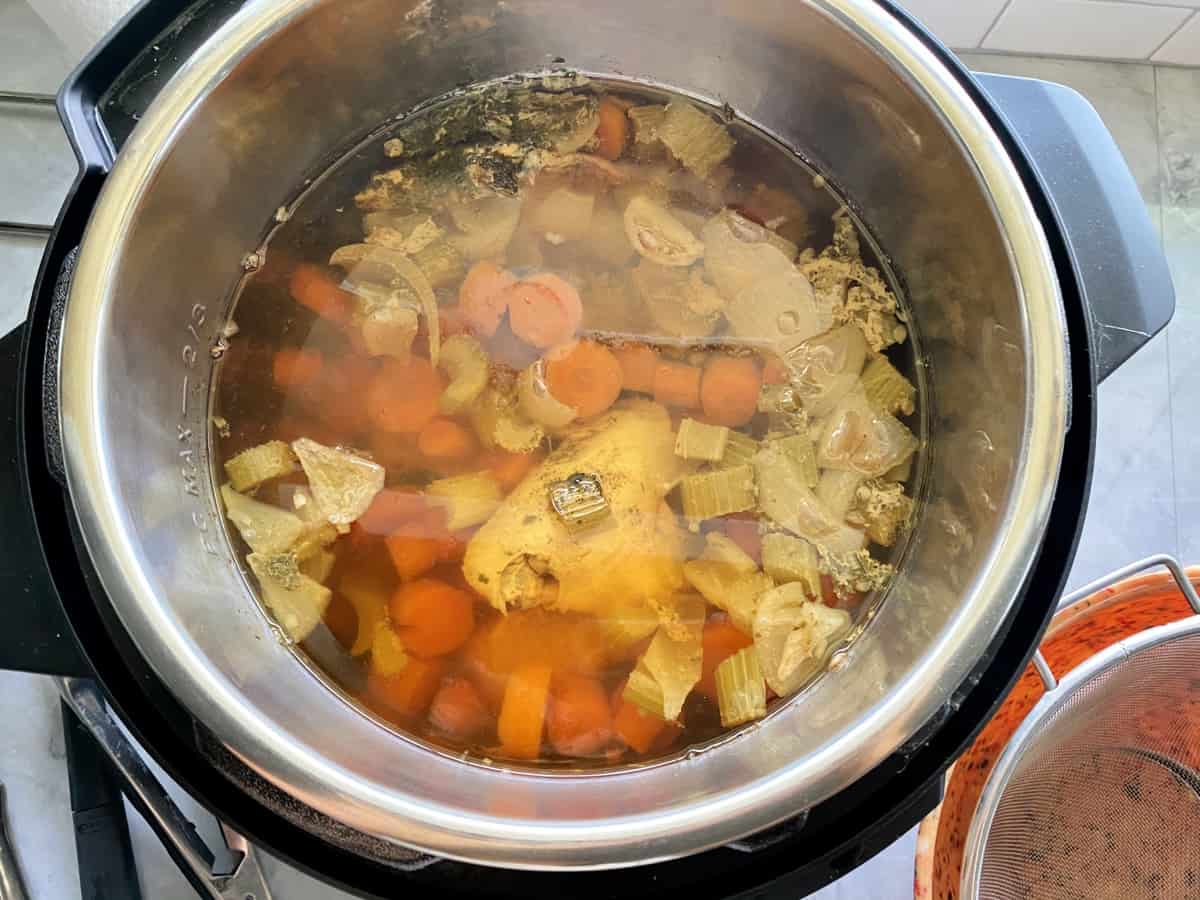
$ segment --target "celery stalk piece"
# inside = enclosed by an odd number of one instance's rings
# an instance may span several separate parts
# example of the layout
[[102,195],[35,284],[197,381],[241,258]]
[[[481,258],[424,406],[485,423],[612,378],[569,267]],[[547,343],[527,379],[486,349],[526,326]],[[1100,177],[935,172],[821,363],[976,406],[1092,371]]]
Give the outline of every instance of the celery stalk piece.
[[756,650],[752,647],[746,647],[721,662],[715,670],[715,676],[721,722],[724,727],[732,727],[764,717],[766,711],[766,698],[765,683]]
[[291,566],[283,565],[284,557],[252,553],[247,556],[247,562],[259,583],[263,601],[279,626],[291,640],[300,641],[306,639],[320,622],[332,598],[332,591],[295,569],[295,557],[291,556]]
[[720,461],[723,467],[732,467],[750,464],[760,448],[759,443],[748,435],[737,431],[731,431],[726,442],[725,451]]
[[238,493],[229,484],[221,486],[221,494],[229,521],[236,527],[242,538],[254,553],[269,555],[287,552],[298,542],[307,529],[306,523],[294,513],[262,502]]
[[878,479],[872,479],[861,484],[857,489],[853,503],[847,514],[847,522],[865,528],[868,538],[872,541],[883,546],[892,546],[901,532],[909,526],[914,507],[912,499],[905,495],[903,485]]
[[318,547],[308,556],[299,561],[299,571],[319,583],[324,583],[329,577],[336,562],[336,555],[323,547]]
[[710,604],[726,612],[735,626],[747,634],[751,632],[759,598],[774,587],[774,582],[761,571],[740,572],[728,563],[707,559],[686,561],[683,566],[684,577]]
[[680,494],[684,515],[692,519],[701,520],[744,511],[753,508],[756,502],[754,472],[750,466],[743,465],[734,467],[689,475],[680,480]]
[[702,178],[707,177],[715,167],[728,158],[734,147],[734,140],[725,127],[688,102],[676,99],[667,105],[663,119],[656,129],[658,137],[684,166]]
[[884,355],[874,357],[862,373],[861,382],[868,401],[876,411],[891,415],[912,415],[915,410],[916,388],[890,362]]
[[819,474],[813,442],[806,432],[799,432],[794,434],[769,440],[766,444],[784,454],[795,466],[798,473],[806,486],[812,488],[818,486]]
[[675,445],[675,454],[683,459],[713,462],[722,461],[731,433],[727,427],[705,424],[689,418],[684,418],[680,423]]
[[883,589],[891,579],[895,572],[893,566],[876,561],[865,548],[849,552],[838,552],[818,543],[817,547],[821,572],[830,576],[837,596],[846,597],[855,593],[865,593]]
[[325,446],[307,438],[300,438],[291,444],[308,479],[313,498],[322,516],[334,525],[349,525],[362,515],[383,487],[385,472],[379,464],[345,450]]
[[865,479],[856,472],[832,469],[827,469],[821,473],[814,492],[817,498],[834,518],[844,520],[856,498],[859,487]]
[[682,623],[685,630],[684,640],[678,640],[671,637],[665,628],[659,628],[629,677],[623,696],[627,700],[648,712],[672,722],[678,718],[686,698],[701,676],[702,642],[702,621]]
[[502,501],[504,495],[499,485],[489,473],[481,472],[438,480],[431,483],[427,489],[427,494],[442,501],[446,505],[448,529],[454,531],[480,524],[490,518]]
[[298,460],[285,441],[273,440],[247,449],[237,454],[224,463],[224,467],[234,491],[243,492],[255,488],[267,480],[290,474],[298,469]]
[[758,570],[758,565],[753,558],[742,549],[737,543],[727,536],[718,532],[711,532],[705,536],[705,547],[701,555],[702,559],[711,560],[727,564],[734,568],[739,574],[747,574]]
[[763,571],[777,584],[800,583],[810,598],[820,600],[822,592],[820,581],[819,558],[816,548],[804,539],[780,533],[767,533],[762,540]]
[[472,336],[463,334],[449,337],[442,346],[438,365],[450,380],[439,399],[439,409],[448,416],[462,413],[480,396],[487,384],[489,373],[489,360],[478,340]]
[[386,678],[400,673],[408,665],[408,657],[400,638],[387,622],[378,622],[375,627],[371,648],[371,657],[370,664],[373,671]]
[[804,587],[799,582],[780,586],[764,594],[760,599],[753,626],[754,647],[767,685],[780,697],[794,693],[823,665],[830,651],[849,629],[852,622],[848,613],[808,599]]
[[658,132],[664,121],[666,114],[666,105],[645,105],[630,108],[626,113],[633,125],[634,141],[639,144],[650,144],[658,140],[659,136]]
[[758,487],[758,505],[762,513],[782,528],[814,542],[821,542],[841,551],[851,551],[859,549],[865,541],[865,534],[845,524],[825,507],[806,484],[795,462],[775,446],[767,445],[755,458],[754,464]]

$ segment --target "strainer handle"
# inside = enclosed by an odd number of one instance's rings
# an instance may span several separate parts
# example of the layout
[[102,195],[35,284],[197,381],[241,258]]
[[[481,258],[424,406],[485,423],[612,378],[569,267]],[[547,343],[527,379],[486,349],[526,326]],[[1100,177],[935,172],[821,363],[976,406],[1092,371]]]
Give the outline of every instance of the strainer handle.
[[[1129,564],[1111,573],[1078,589],[1060,600],[1058,610],[1063,610],[1098,592],[1145,570],[1162,566],[1168,570],[1194,612],[1200,616],[1200,597],[1180,564],[1172,556],[1165,554],[1156,554]],[[1034,654],[1032,662],[1047,692],[1057,687],[1057,678],[1039,648]]]

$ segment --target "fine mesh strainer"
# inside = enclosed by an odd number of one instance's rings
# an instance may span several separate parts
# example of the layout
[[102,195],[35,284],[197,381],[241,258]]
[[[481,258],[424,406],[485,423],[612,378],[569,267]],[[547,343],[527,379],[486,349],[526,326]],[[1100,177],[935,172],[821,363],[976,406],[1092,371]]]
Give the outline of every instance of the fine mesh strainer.
[[1195,900],[1200,897],[1200,598],[1176,561],[1162,555],[1130,565],[1077,593],[1090,595],[1139,571],[1160,565],[1168,568],[1197,616],[1142,632],[1095,655],[1058,682],[1039,652],[1033,661],[1048,691],[1015,733],[997,763],[980,797],[966,842],[961,890],[963,900]]

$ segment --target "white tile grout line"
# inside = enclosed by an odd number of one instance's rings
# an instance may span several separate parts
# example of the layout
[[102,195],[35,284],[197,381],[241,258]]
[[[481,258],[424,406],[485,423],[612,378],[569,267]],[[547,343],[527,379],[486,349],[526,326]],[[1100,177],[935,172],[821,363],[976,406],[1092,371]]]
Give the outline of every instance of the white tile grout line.
[[[1164,335],[1167,384],[1167,421],[1170,446],[1172,496],[1175,525],[1175,552],[1177,556],[1183,548],[1180,509],[1176,472],[1175,409],[1171,361],[1171,330],[1169,322]],[[1167,172],[1162,138],[1161,117],[1162,106],[1159,91],[1158,66],[1153,70],[1154,98],[1154,122],[1158,169],[1158,210],[1160,242],[1165,255],[1166,249],[1165,217]]]
[[[1053,60],[1099,63],[1118,65],[1147,66],[1171,69],[1196,69],[1200,67],[1194,64],[1174,63],[1134,57],[1125,58],[1059,54],[1042,51],[1035,53],[992,49],[980,47],[951,47],[952,52],[959,55],[966,54],[994,57],[1007,57],[1021,59],[1035,58]],[[1089,2],[1099,2],[1099,0],[1089,0]]]
[[978,43],[978,48],[982,48],[988,38],[1011,5],[1014,0],[1007,0],[994,18],[982,37],[980,39]]
[[1155,48],[1147,57],[1148,60],[1152,60],[1154,55],[1161,50],[1181,31],[1195,18],[1200,10],[1193,9],[1191,13],[1159,44]]

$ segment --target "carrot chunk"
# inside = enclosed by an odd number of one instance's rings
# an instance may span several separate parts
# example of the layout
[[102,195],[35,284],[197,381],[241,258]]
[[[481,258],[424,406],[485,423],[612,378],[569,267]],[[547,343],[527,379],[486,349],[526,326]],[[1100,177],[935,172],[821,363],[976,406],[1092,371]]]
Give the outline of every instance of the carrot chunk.
[[655,375],[659,360],[658,352],[649,346],[632,344],[617,348],[613,351],[621,368],[624,389],[653,395]]
[[416,356],[406,362],[389,358],[377,371],[367,387],[366,406],[371,422],[381,430],[394,433],[418,433],[437,416],[439,399],[445,387],[445,378],[426,360]]
[[708,422],[729,427],[739,427],[747,424],[756,413],[762,382],[762,377],[755,362],[748,357],[719,356],[710,360],[704,371],[700,392],[701,406]]
[[629,125],[625,110],[621,105],[609,98],[604,98],[598,106],[599,122],[597,133],[598,144],[595,154],[613,162],[623,154],[628,139]]
[[538,758],[540,751],[546,715],[552,671],[549,666],[536,663],[526,663],[515,669],[509,677],[505,690],[498,723],[498,734],[503,751],[513,757],[530,760]]
[[472,456],[479,447],[473,432],[454,420],[445,418],[436,418],[427,424],[421,431],[418,438],[418,447],[424,456],[437,460],[462,460]]
[[562,403],[575,409],[581,418],[593,417],[609,409],[621,393],[622,377],[620,365],[612,352],[600,344],[585,339],[547,358],[546,380],[550,393]]
[[384,540],[389,555],[400,579],[406,582],[412,581],[428,573],[440,562],[442,554],[442,542],[435,538],[403,534],[393,534]]
[[660,360],[657,365],[655,371],[653,391],[655,400],[665,405],[688,409],[700,408],[700,395],[702,372],[699,368],[682,363]]
[[437,657],[454,651],[467,640],[475,626],[473,600],[469,594],[439,580],[426,578],[409,582],[400,586],[389,602],[389,613],[392,624],[407,650],[419,657]]
[[669,724],[661,718],[645,712],[635,705],[618,696],[616,711],[614,717],[614,729],[629,747],[639,753],[645,753],[650,750],[659,736]]
[[413,657],[408,659],[402,670],[395,675],[385,676],[373,671],[368,674],[366,686],[367,699],[375,704],[384,712],[406,718],[420,716],[427,710],[439,687],[444,670],[444,663],[439,659],[430,660]]
[[479,338],[490,338],[495,334],[506,309],[506,292],[516,281],[515,276],[487,259],[475,264],[468,272],[460,288],[459,297],[459,309],[466,327]]
[[277,386],[286,387],[310,385],[320,377],[324,364],[323,354],[319,350],[284,349],[276,352],[273,358],[272,372],[274,381]]
[[542,275],[518,283],[506,292],[506,303],[512,331],[518,338],[534,347],[543,350],[567,342],[573,337],[581,319],[582,308],[577,291],[566,282],[554,275]]
[[706,623],[702,633],[702,661],[701,678],[695,689],[708,698],[715,701],[717,697],[715,678],[715,671],[718,665],[739,650],[752,645],[752,639],[729,622],[717,620]]
[[339,324],[348,323],[354,302],[354,296],[340,288],[330,274],[318,266],[310,264],[300,264],[294,269],[289,282],[289,289],[292,296],[298,303],[322,317]]

